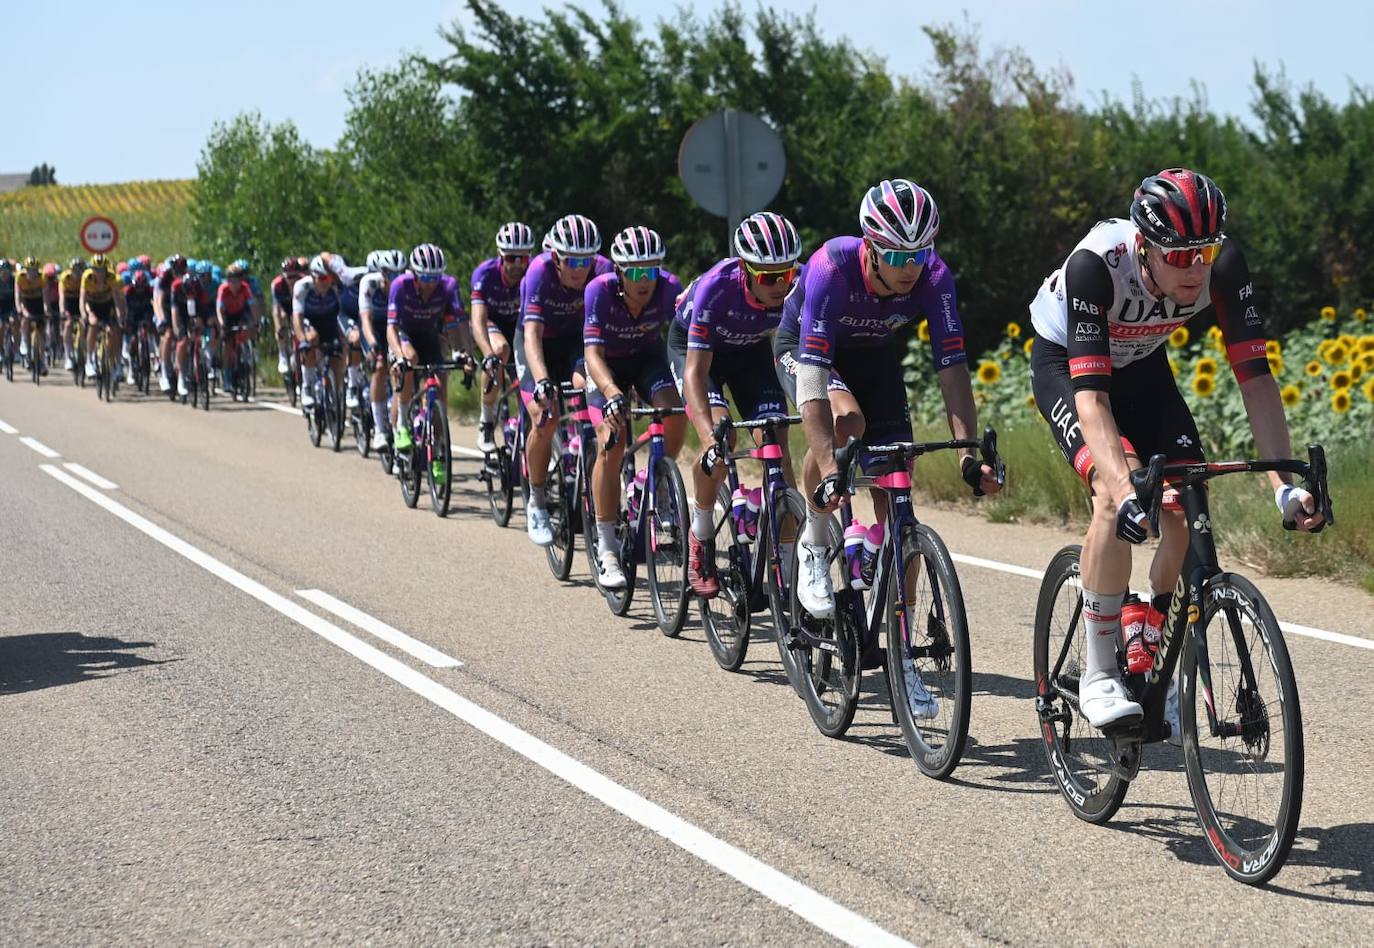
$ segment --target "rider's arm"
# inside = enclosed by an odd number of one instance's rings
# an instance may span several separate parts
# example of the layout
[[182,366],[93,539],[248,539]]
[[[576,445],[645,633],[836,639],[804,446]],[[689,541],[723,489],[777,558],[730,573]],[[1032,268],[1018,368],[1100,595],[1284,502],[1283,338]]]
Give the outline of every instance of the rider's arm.
[[584,295],[584,323],[583,328],[584,356],[587,372],[593,383],[608,400],[621,393],[605,361],[604,354],[603,319],[605,310],[611,303],[611,292],[601,283],[589,282]]
[[828,387],[838,318],[848,300],[849,290],[848,281],[830,260],[827,252],[823,248],[813,256],[804,276],[804,295],[799,322],[800,338],[796,378],[797,404],[808,446],[823,479],[837,472],[834,457],[834,421],[828,397]]
[[227,282],[220,285],[216,293],[215,308],[216,321],[222,330],[226,325],[226,315],[225,308],[226,290],[228,286]]
[[375,317],[375,311],[365,296],[360,307],[360,321],[362,334],[370,349],[375,349],[378,345],[378,341],[372,324]]
[[684,398],[688,412],[704,449],[715,442],[712,412],[709,402],[708,385],[710,369],[713,359],[713,351],[709,349],[697,349],[689,348],[686,355],[683,382]]
[[1114,299],[1114,288],[1105,261],[1088,250],[1080,250],[1072,254],[1064,269],[1068,316],[1067,350],[1071,380],[1082,434],[1096,468],[1098,484],[1118,507],[1132,491],[1129,478],[1130,470],[1110,404],[1111,364],[1107,316]]
[[307,291],[305,285],[307,280],[303,279],[297,282],[292,292],[292,328],[299,343],[305,343],[304,312],[304,304]]
[[487,336],[488,326],[486,303],[476,297],[474,288],[474,296],[471,302],[471,333],[476,344],[484,358],[494,353]]

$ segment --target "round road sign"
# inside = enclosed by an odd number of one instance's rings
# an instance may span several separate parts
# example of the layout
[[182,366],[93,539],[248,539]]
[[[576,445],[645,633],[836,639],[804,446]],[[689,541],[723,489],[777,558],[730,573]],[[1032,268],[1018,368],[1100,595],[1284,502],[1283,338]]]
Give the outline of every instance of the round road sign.
[[94,216],[87,219],[81,226],[79,236],[82,245],[90,254],[97,254],[108,253],[118,244],[119,232],[113,221],[103,216]]

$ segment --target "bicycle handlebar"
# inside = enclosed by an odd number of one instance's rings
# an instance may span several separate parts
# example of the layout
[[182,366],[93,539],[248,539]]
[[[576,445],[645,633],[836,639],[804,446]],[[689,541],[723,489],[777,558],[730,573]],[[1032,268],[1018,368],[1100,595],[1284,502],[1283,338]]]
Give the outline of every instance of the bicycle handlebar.
[[[1005,484],[1005,464],[997,450],[997,438],[995,429],[988,427],[981,440],[961,439],[933,442],[898,442],[867,447],[861,439],[851,437],[845,445],[834,452],[837,468],[832,495],[826,496],[827,480],[822,480],[813,493],[812,499],[817,507],[825,507],[833,496],[853,492],[855,488],[853,470],[865,452],[871,455],[888,455],[894,464],[901,464],[934,451],[969,448],[979,449],[980,463],[991,467],[999,486]],[[974,496],[982,496],[984,491],[974,487]]]
[[784,428],[801,422],[801,416],[773,416],[755,420],[745,421],[734,421],[727,414],[715,427],[713,431],[713,438],[717,444],[723,444],[730,430],[740,430],[766,428]]

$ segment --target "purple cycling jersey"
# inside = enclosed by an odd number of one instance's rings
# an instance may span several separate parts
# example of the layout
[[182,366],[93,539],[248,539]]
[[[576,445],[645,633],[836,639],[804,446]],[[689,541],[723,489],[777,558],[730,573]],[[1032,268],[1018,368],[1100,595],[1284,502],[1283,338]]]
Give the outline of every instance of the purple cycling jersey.
[[520,312],[521,283],[506,284],[501,269],[500,256],[484,260],[473,270],[471,281],[471,300],[474,305],[479,302],[485,303],[490,324],[513,325]]
[[[545,252],[532,260],[520,286],[521,306],[520,326],[526,323],[543,323],[545,338],[576,337],[582,333],[585,298],[585,289],[567,289],[560,281],[551,253]],[[597,277],[614,271],[610,259],[598,254],[594,260],[588,283]]]
[[722,348],[748,347],[778,327],[784,311],[782,306],[772,309],[764,309],[746,289],[744,268],[738,258],[728,258],[719,262],[693,282],[680,300],[675,318],[687,332],[688,348],[712,351]]
[[656,345],[661,338],[662,330],[673,318],[676,299],[683,292],[679,278],[667,270],[661,270],[659,279],[651,296],[638,316],[631,315],[619,291],[619,276],[614,273],[601,275],[589,282],[585,292],[584,346],[603,346],[604,354],[609,358],[620,358],[635,355]]
[[958,311],[953,273],[939,256],[933,252],[911,292],[885,298],[875,294],[866,279],[861,265],[863,240],[858,237],[840,236],[827,241],[810,259],[801,285],[787,301],[780,329],[800,335],[799,362],[829,368],[837,350],[883,345],[892,338],[896,330],[924,314],[928,321],[931,347],[936,370],[966,362],[963,327]]
[[413,332],[428,335],[436,334],[441,328],[446,330],[458,326],[466,317],[456,281],[452,276],[444,275],[437,281],[427,300],[422,300],[419,293],[419,285],[413,273],[406,272],[391,283],[387,314],[387,325],[397,327],[398,333],[403,336]]

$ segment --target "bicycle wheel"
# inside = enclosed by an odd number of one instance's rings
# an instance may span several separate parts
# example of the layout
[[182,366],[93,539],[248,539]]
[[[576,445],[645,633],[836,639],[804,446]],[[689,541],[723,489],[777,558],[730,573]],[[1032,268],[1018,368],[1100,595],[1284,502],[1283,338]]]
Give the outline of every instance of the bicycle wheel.
[[299,373],[300,369],[298,359],[293,347],[288,363],[288,373],[282,380],[286,391],[290,407],[295,408],[297,403],[300,381]]
[[[350,419],[355,441],[355,447],[361,457],[365,459],[369,457],[371,449],[371,439],[375,429],[375,425],[370,406],[364,399],[360,397],[358,408],[350,411]],[[364,389],[359,395],[368,394],[368,390]]]
[[[886,615],[888,672],[892,704],[909,751],[920,772],[937,779],[947,778],[959,763],[968,733],[972,688],[970,642],[965,608],[958,577],[945,544],[929,526],[919,525],[904,538],[904,567],[893,574],[888,590]],[[917,718],[911,706],[908,684],[915,675],[938,704],[934,715]],[[900,618],[895,612],[897,582],[901,581],[906,605]]]
[[[1265,883],[1283,868],[1297,831],[1302,803],[1305,763],[1299,698],[1295,675],[1278,622],[1260,592],[1242,576],[1223,572],[1205,584],[1202,624],[1212,688],[1210,697],[1199,687],[1198,656],[1190,637],[1181,662],[1180,721],[1189,788],[1211,852],[1231,878],[1253,886]],[[1218,719],[1218,733],[1212,735],[1203,701],[1210,701]]]
[[687,544],[687,531],[690,525],[690,516],[683,479],[675,461],[665,456],[657,461],[651,479],[652,489],[650,510],[646,512],[648,520],[644,530],[644,553],[649,590],[658,626],[665,636],[676,637],[680,634],[686,617],[688,600],[691,590],[687,580],[688,557]]
[[[334,382],[332,369],[326,365],[323,369],[323,398],[325,427],[331,451],[337,452],[342,448],[343,434],[343,420],[337,387]],[[422,454],[417,445],[416,458],[418,459]]]
[[441,518],[446,517],[450,509],[452,489],[451,445],[448,425],[443,406],[438,400],[429,409],[428,439],[424,455],[426,459],[425,470],[433,511]]
[[597,531],[594,499],[591,486],[597,448],[594,439],[582,438],[577,481],[577,495],[583,538],[584,552],[589,573],[595,581],[599,574],[599,539]]
[[205,411],[209,412],[211,395],[210,386],[210,370],[208,354],[202,350],[198,358],[196,368],[196,388],[201,406]]
[[806,629],[814,635],[834,642],[833,649],[802,647],[794,650],[797,676],[795,683],[818,730],[828,737],[838,737],[846,733],[857,709],[863,634],[864,612],[861,594],[849,588],[842,552],[843,538],[835,518],[827,518],[828,547],[837,553],[829,565],[834,591],[834,609],[830,618],[819,619],[806,612],[797,595],[798,583],[792,583],[789,600],[789,620],[792,626]]
[[791,580],[796,568],[796,538],[800,536],[805,523],[805,501],[797,490],[789,487],[778,493],[776,508],[772,516],[777,528],[781,550],[781,562],[775,565],[773,561],[773,526],[766,517],[760,520],[758,555],[769,558],[766,571],[769,603],[776,644],[784,670],[793,689],[799,691],[796,653],[787,645],[787,634],[791,627],[790,609],[791,593]]
[[100,338],[97,338],[96,363],[97,369],[95,390],[98,400],[108,400],[109,370],[105,349]]
[[547,505],[553,539],[552,544],[544,548],[548,565],[556,580],[566,580],[570,574],[575,544],[572,529],[572,497],[575,474],[570,468],[572,455],[565,453],[564,436],[561,431],[554,434],[549,469],[545,480]]
[[721,592],[713,599],[699,601],[699,612],[710,651],[720,667],[728,671],[738,670],[743,664],[748,650],[751,620],[750,602],[752,589],[751,577],[745,575],[743,564],[748,552],[736,539],[734,521],[727,515],[731,509],[731,498],[728,489],[721,486],[713,512],[713,522],[723,524],[715,533],[716,572]]
[[1129,788],[1129,782],[1110,770],[1114,747],[1078,710],[1078,688],[1081,671],[1085,667],[1084,646],[1086,632],[1082,616],[1082,589],[1079,573],[1080,545],[1071,545],[1057,552],[1045,573],[1038,596],[1033,636],[1033,664],[1037,693],[1036,704],[1042,741],[1055,781],[1066,802],[1077,817],[1093,824],[1105,823],[1116,814]]
[[632,603],[637,579],[637,566],[634,543],[629,523],[623,510],[618,516],[616,535],[616,541],[621,552],[621,564],[626,583],[622,589],[602,589],[608,605],[614,615],[623,616],[627,614]]
[[3,332],[3,350],[5,373],[8,381],[13,383],[13,363],[14,359],[12,339],[7,325],[0,325],[0,332]]
[[[421,456],[420,445],[414,445],[408,449],[395,451],[395,461],[399,469],[398,474],[406,507],[416,508],[421,491],[421,483],[422,473],[419,466]],[[398,421],[413,432],[414,413],[416,402],[412,401],[409,413]]]

